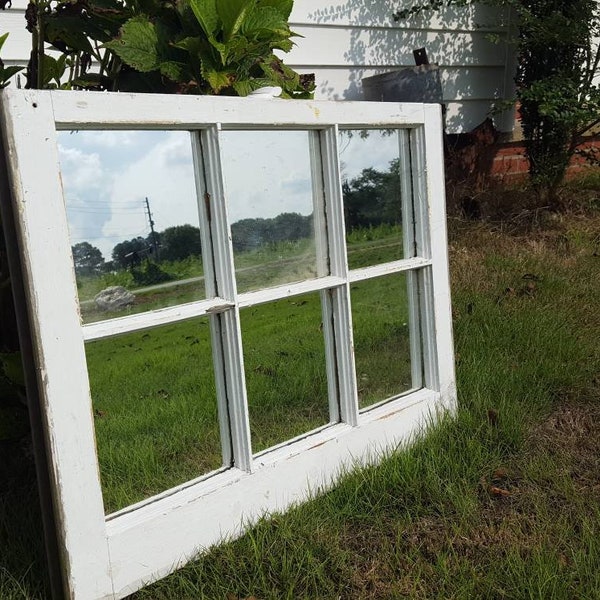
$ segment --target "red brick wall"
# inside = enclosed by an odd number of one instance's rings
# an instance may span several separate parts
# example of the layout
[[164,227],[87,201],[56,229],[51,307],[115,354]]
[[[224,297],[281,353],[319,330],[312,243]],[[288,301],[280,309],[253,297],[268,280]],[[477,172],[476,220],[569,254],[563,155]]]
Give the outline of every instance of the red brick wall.
[[[525,156],[524,146],[522,142],[511,142],[507,143],[495,143],[496,146],[489,174],[494,179],[506,181],[507,183],[518,180],[527,176],[528,170],[528,162]],[[572,158],[569,166],[567,170],[567,177],[573,176],[581,173],[590,167],[590,163],[585,160],[586,159],[576,153]],[[578,147],[583,150],[594,146],[600,150],[600,135],[593,138],[589,138]]]

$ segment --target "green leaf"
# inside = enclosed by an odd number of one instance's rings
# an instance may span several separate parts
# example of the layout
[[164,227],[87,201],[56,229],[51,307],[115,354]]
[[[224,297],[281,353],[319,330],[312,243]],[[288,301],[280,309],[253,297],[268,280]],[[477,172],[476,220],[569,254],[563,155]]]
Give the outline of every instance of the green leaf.
[[167,61],[160,64],[159,67],[160,73],[169,79],[177,82],[181,81],[184,69],[184,65],[173,61]]
[[0,353],[0,362],[2,365],[5,376],[12,384],[25,387],[25,382],[21,357],[21,353],[19,352]]
[[248,16],[254,11],[256,4],[256,0],[220,0],[217,6],[217,11],[222,24],[223,36],[224,41],[227,42],[235,35],[239,32]]
[[288,38],[291,34],[289,27],[285,18],[275,9],[271,7],[262,7],[250,12],[241,27],[241,31],[244,35],[255,38],[258,34],[262,37],[267,37],[272,44],[282,39]]
[[232,73],[225,71],[218,71],[211,69],[203,69],[203,77],[209,84],[214,94],[218,94],[221,90],[230,86],[234,76]]
[[268,79],[264,78],[253,78],[234,82],[232,86],[238,95],[244,97],[248,95],[253,91],[258,89],[262,87],[267,87],[272,85],[272,81]]
[[260,7],[267,6],[275,8],[284,18],[286,21],[289,19],[293,6],[293,0],[258,0],[258,6]]
[[47,21],[45,30],[47,41],[52,44],[56,42],[63,42],[70,48],[77,51],[87,52],[91,54],[95,54],[94,50],[87,35],[82,30],[82,22],[80,18],[72,17],[56,17]]
[[65,62],[68,55],[62,55],[57,59],[54,58],[48,55],[44,55],[42,65],[43,79],[44,85],[48,85],[53,81],[60,85],[60,80],[64,73],[65,69]]
[[148,72],[157,69],[159,65],[158,48],[158,36],[154,25],[149,21],[147,17],[141,15],[132,18],[122,26],[119,38],[103,45],[112,50],[127,64],[133,67],[140,72]]
[[10,82],[8,80],[25,67],[13,66],[9,66],[11,67],[6,67],[0,68],[0,89],[1,89],[9,85]]
[[9,34],[8,32],[0,36],[0,50],[1,50]]
[[208,38],[214,37],[218,33],[219,18],[217,10],[216,0],[190,0],[190,6],[199,24]]

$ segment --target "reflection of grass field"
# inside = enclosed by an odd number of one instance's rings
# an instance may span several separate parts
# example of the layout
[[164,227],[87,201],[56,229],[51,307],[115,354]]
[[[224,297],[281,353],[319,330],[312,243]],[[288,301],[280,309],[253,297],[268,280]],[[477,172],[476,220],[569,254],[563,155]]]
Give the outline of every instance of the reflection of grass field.
[[412,388],[411,373],[407,296],[405,274],[396,274],[365,281],[351,285],[351,297],[355,356],[360,409]]
[[152,330],[89,343],[87,347],[88,364],[94,409],[99,460],[107,510],[111,511],[200,475],[222,465],[208,324],[206,319],[197,319],[189,322],[160,327]]
[[242,330],[250,419],[254,451],[259,451],[329,422],[324,342],[321,330],[321,308],[319,294],[312,294],[245,309],[241,313]]
[[[219,467],[221,462],[214,378],[207,319],[194,320],[90,343],[87,348],[101,476],[107,511],[115,510]],[[253,448],[256,452],[329,422],[324,343],[321,322],[322,318],[319,294],[314,293],[241,310],[241,321]],[[405,285],[403,274],[362,282],[352,287],[352,296],[357,332],[355,341],[361,405],[366,406],[410,387]],[[167,287],[162,295],[173,298],[179,290]]]

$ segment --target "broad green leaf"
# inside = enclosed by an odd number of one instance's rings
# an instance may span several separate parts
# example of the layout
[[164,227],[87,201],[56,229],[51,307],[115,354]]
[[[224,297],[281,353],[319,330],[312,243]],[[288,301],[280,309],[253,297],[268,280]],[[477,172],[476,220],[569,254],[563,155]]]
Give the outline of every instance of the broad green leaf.
[[3,368],[4,374],[9,381],[13,384],[21,386],[25,386],[22,362],[20,352],[9,352],[0,354],[0,362]]
[[273,49],[278,49],[282,51],[287,53],[291,51],[295,43],[289,39],[284,39],[286,40],[281,40],[275,44],[274,44],[270,47]]
[[191,54],[198,54],[203,46],[203,41],[196,37],[187,37],[173,44],[174,47],[186,50]]
[[8,80],[25,67],[11,66],[9,67],[0,68],[0,89],[1,89],[9,85],[10,82]]
[[258,7],[269,6],[275,8],[284,18],[286,21],[289,19],[293,6],[293,0],[258,0]]
[[1,50],[9,34],[8,32],[0,36],[0,50]]
[[232,81],[234,77],[231,72],[223,71],[219,71],[208,69],[203,71],[202,75],[209,84],[214,94],[217,94],[224,88],[230,87]]
[[[42,70],[44,84],[48,84],[52,81],[54,81],[58,84],[65,70],[65,60],[55,59],[48,55],[43,55]],[[66,55],[61,55],[64,56],[66,59]]]
[[255,90],[259,89],[259,88],[271,86],[273,82],[268,79],[264,78],[253,78],[234,82],[233,87],[238,95],[243,97],[248,95]]
[[141,15],[132,18],[121,27],[120,37],[110,42],[107,42],[104,46],[112,50],[127,64],[133,67],[140,72],[148,72],[158,68],[158,37],[154,25],[149,21],[147,17]]
[[74,17],[62,17],[49,19],[46,24],[46,31],[47,41],[52,44],[56,41],[63,42],[72,49],[89,53],[95,55],[94,50],[87,35],[82,30],[82,22],[80,18]]
[[169,79],[177,82],[181,81],[184,69],[184,65],[173,61],[165,61],[167,62],[162,62],[159,66],[160,73]]
[[285,18],[275,9],[271,7],[260,7],[251,12],[244,21],[241,28],[241,33],[250,37],[254,37],[257,35],[261,37],[267,37],[271,43],[287,38],[292,34]]
[[243,64],[249,59],[253,62],[251,58],[252,50],[249,46],[249,42],[244,36],[237,36],[232,38],[227,45],[227,53],[225,57],[224,63],[236,68],[236,70],[243,68]]
[[231,85],[232,82],[235,78],[235,74],[230,71],[222,69],[210,56],[201,56],[201,74],[204,80],[206,80],[210,86],[213,93],[218,94],[220,90]]
[[[190,0],[190,6],[199,24],[208,38],[214,37],[217,33],[219,29],[219,17],[217,11],[217,0]],[[222,3],[224,0],[220,0]]]
[[223,36],[224,41],[227,42],[240,31],[245,21],[254,10],[256,5],[256,0],[220,0],[217,5],[217,10],[222,24]]

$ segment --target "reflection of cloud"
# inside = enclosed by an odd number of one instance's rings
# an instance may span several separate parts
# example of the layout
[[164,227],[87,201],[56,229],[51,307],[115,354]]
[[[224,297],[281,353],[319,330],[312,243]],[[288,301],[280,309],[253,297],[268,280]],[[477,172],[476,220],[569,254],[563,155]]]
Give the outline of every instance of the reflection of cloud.
[[140,132],[132,131],[82,131],[76,132],[80,144],[97,148],[113,148],[126,146],[133,147],[139,140]]
[[283,180],[280,185],[281,189],[287,192],[292,194],[305,193],[311,189],[311,180],[307,177],[295,177],[297,178]]
[[145,202],[148,196],[156,230],[160,231],[170,226],[186,223],[198,224],[195,190],[189,132],[135,131],[87,131],[75,133],[59,132],[61,170],[72,242],[88,241],[99,248],[108,260],[114,247],[120,241],[149,234],[150,228]]
[[[88,132],[84,140],[80,135],[60,134],[60,157],[72,242],[88,241],[99,248],[109,260],[116,243],[139,236],[145,237],[151,232],[145,201],[148,197],[156,232],[183,223],[199,226],[190,134],[184,131]],[[286,211],[307,215],[313,212],[311,174],[310,133],[306,131],[223,131],[222,161],[226,196],[230,222],[246,218],[272,218]],[[344,175],[355,178],[365,168],[387,169],[389,162],[398,156],[398,138],[371,130],[366,138],[356,134],[351,137],[343,134],[341,158],[345,165]],[[135,139],[135,144],[131,146],[124,142],[113,146],[112,142]],[[99,143],[95,146],[92,141],[97,134]],[[107,139],[106,133],[115,134]]]
[[373,168],[379,171],[388,171],[390,162],[399,157],[399,144],[397,135],[390,135],[390,131],[376,130],[347,132],[342,130],[340,134],[340,160],[342,164],[342,179],[352,179],[360,175],[363,169]]
[[[156,230],[161,231],[169,227],[186,223],[198,226],[198,215],[189,132],[148,132],[144,142],[145,154],[137,160],[125,165],[122,171],[115,176],[110,192],[110,201],[113,212],[110,220],[105,224],[104,232],[108,235],[120,232],[123,239],[129,239],[138,235],[146,236],[150,231],[148,217],[145,211],[145,199],[148,198]],[[117,211],[124,200],[139,208],[130,212]]]
[[269,131],[227,131],[223,133],[222,142],[223,169],[226,195],[230,220],[234,222],[246,218],[272,218],[284,212],[294,212],[304,215],[311,214],[313,210],[312,191],[310,179],[310,164],[309,135],[307,131],[291,131],[287,130]]
[[66,187],[68,193],[77,191],[82,192],[91,188],[98,189],[103,186],[103,177],[102,166],[100,156],[96,153],[86,153],[77,148],[66,147],[61,144],[58,146],[63,180],[69,184]]

